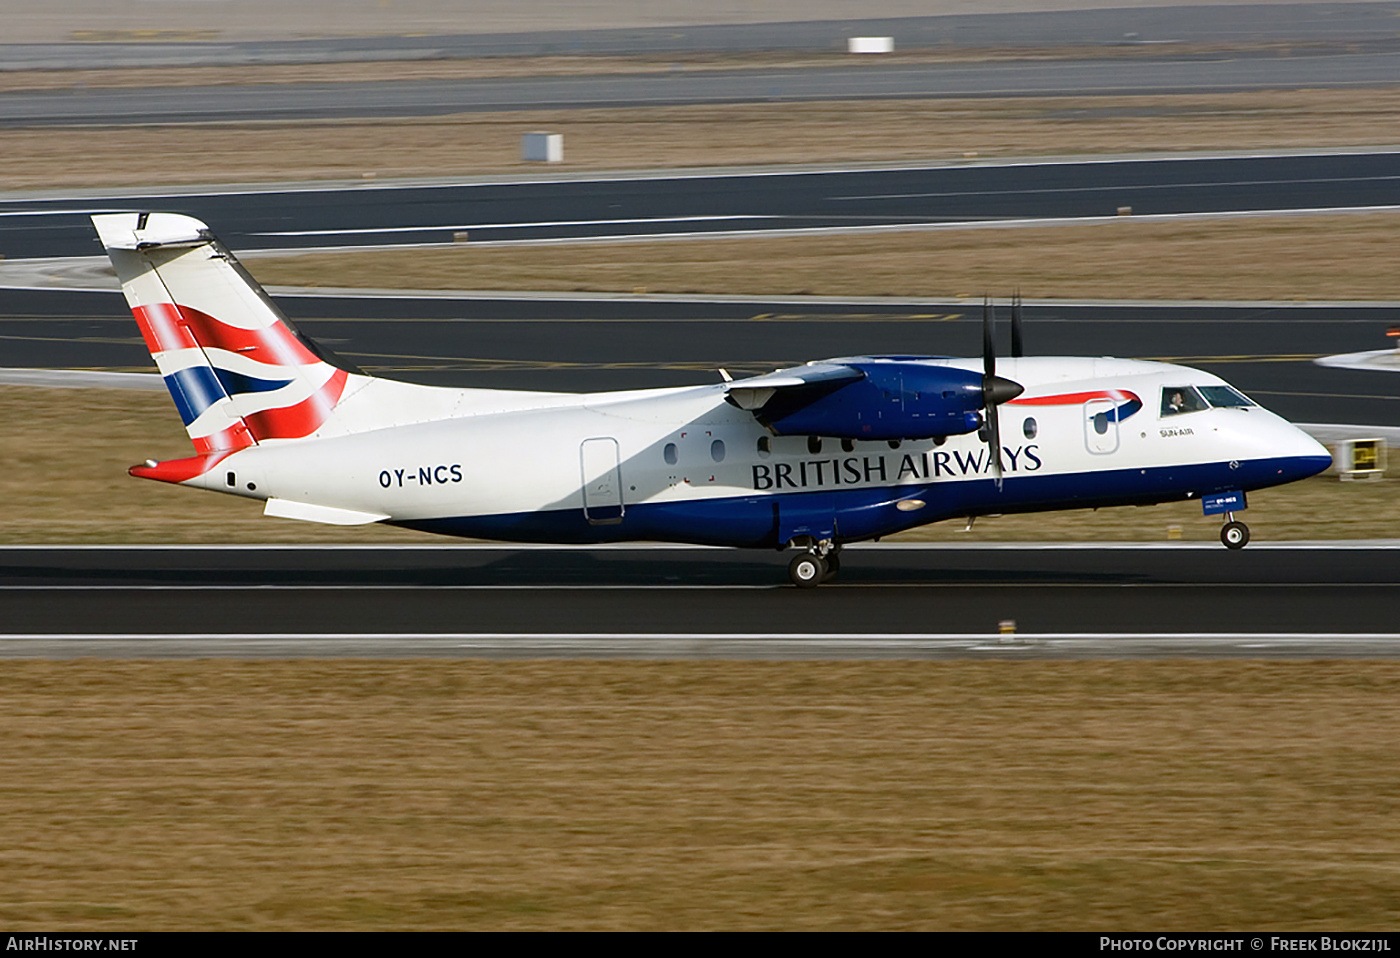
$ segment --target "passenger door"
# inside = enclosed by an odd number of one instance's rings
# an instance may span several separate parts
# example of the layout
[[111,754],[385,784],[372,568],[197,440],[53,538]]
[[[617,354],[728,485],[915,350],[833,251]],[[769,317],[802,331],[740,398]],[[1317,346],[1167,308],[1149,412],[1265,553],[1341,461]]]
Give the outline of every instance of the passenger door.
[[584,516],[589,523],[595,525],[621,523],[624,512],[620,466],[620,453],[617,441],[610,437],[586,439],[581,446],[581,473]]

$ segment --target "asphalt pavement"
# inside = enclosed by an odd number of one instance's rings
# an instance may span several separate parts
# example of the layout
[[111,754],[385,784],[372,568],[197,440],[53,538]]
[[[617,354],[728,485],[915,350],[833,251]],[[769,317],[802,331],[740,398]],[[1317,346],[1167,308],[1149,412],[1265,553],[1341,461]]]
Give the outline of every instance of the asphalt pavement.
[[927,166],[880,169],[784,170],[502,179],[461,182],[215,189],[192,192],[86,191],[75,196],[0,197],[0,253],[7,259],[102,254],[87,216],[100,211],[159,210],[184,213],[205,220],[234,251],[525,240],[865,227],[882,228],[1115,216],[1125,209],[1138,216],[1400,207],[1400,153],[1363,151],[1224,157],[1204,156]]
[[1400,649],[1394,618],[1400,549],[1373,545],[1272,545],[1231,552],[1219,546],[1173,545],[1135,547],[1010,546],[977,548],[863,546],[847,550],[839,579],[814,591],[786,585],[784,554],[664,547],[569,549],[500,547],[308,548],[0,549],[0,655],[572,655],[830,657],[994,655],[1076,657],[1227,655],[1302,657],[1337,655],[1394,656]]
[[[279,305],[305,333],[371,373],[430,384],[579,392],[716,382],[719,368],[754,374],[814,359],[860,353],[979,355],[981,310],[978,302],[849,301],[619,297],[529,299],[522,297],[348,297],[303,295],[278,298]],[[1386,331],[1398,318],[1391,305],[1173,304],[1029,304],[1024,311],[1025,345],[1031,355],[1111,355],[1178,362],[1215,372],[1285,418],[1300,422],[1393,425],[1400,421],[1400,382],[1393,373],[1323,367],[1311,361],[1317,356],[1387,348]],[[11,290],[0,293],[0,337],[8,367],[150,371],[152,362],[119,293]]]

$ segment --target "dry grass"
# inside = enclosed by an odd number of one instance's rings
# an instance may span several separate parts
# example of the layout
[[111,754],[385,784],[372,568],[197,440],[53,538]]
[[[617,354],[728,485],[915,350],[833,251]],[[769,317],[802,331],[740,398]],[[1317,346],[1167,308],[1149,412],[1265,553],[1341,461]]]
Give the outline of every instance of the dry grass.
[[1019,288],[1029,296],[1149,299],[1400,299],[1400,275],[1392,253],[1400,233],[1400,213],[1317,215],[1178,222],[1141,222],[1128,217],[1082,226],[769,237],[661,242],[602,242],[496,247],[463,244],[450,248],[303,255],[256,259],[258,278],[267,284],[443,289],[501,289],[699,293],[875,295],[957,297],[988,289]]
[[[0,129],[0,189],[49,189],[61,187],[256,182],[402,176],[540,172],[540,166],[520,160],[520,134],[543,129],[564,133],[565,162],[549,169],[563,171],[800,163],[933,162],[963,159],[968,152],[987,157],[1174,151],[1363,146],[1392,141],[1400,122],[1400,89],[1206,95],[1001,98],[816,102],[479,113],[433,118],[371,121],[21,128]],[[153,142],[161,144],[159,163],[115,164],[112,157],[149,156]]]
[[10,662],[0,676],[0,810],[5,826],[0,919],[12,930],[88,929],[1053,929],[1338,931],[1393,928],[1400,919],[1400,668],[1393,662],[772,663],[165,662]]
[[[443,542],[438,538],[383,526],[342,528],[264,517],[258,502],[127,477],[125,468],[146,458],[179,458],[193,453],[168,398],[164,394],[113,390],[53,389],[0,386],[0,439],[4,442],[6,468],[0,471],[0,544],[71,543],[130,543]],[[1333,477],[1322,477],[1251,495],[1247,520],[1256,539],[1400,538],[1400,500],[1393,481],[1342,484]],[[1147,508],[1123,508],[983,519],[967,534],[961,522],[946,522],[900,535],[899,539],[973,541],[1166,541],[1169,527],[1180,527],[1182,540],[1213,541],[1219,532],[1219,517],[1204,518],[1198,503],[1176,503]]]

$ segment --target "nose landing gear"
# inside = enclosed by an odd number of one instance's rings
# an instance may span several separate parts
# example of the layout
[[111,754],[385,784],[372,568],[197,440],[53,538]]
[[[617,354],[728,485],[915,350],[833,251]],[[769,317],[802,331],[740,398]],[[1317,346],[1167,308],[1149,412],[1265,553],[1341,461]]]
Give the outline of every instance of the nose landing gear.
[[829,539],[812,542],[805,546],[798,546],[804,550],[789,563],[789,576],[793,584],[801,588],[814,588],[821,583],[835,577],[840,567],[839,551],[841,547]]
[[1241,549],[1250,541],[1250,533],[1248,527],[1245,523],[1234,520],[1233,513],[1227,512],[1226,517],[1227,521],[1221,530],[1220,537],[1222,542],[1228,549],[1235,550]]

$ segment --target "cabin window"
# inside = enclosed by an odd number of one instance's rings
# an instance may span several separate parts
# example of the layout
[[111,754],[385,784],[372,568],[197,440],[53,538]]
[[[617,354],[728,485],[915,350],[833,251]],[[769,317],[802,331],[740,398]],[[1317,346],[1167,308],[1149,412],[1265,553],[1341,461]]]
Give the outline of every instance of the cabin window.
[[1023,423],[1023,434],[1027,440],[1033,439],[1037,436],[1038,428],[1036,421],[1033,417],[1027,417]]
[[843,452],[849,453],[854,451],[854,441],[848,438],[841,440],[840,444]]
[[771,453],[771,442],[769,437],[765,435],[758,438],[757,443],[757,451],[759,456],[766,459]]
[[809,453],[814,455],[820,453],[822,449],[822,439],[817,436],[809,436],[807,440],[807,448]]
[[1095,432],[1099,435],[1104,435],[1108,432],[1109,412],[1101,412],[1093,416],[1093,425]]
[[724,460],[726,454],[725,443],[721,440],[717,439],[712,442],[710,449],[710,453],[713,461],[717,463]]
[[897,439],[888,440],[888,448],[895,449],[899,449],[901,445],[902,441]]
[[1163,388],[1161,402],[1161,416],[1165,417],[1198,411],[1208,408],[1205,401],[1193,386],[1168,386]]
[[678,452],[676,443],[667,443],[663,449],[663,457],[665,462],[670,465],[675,465],[678,461]]

